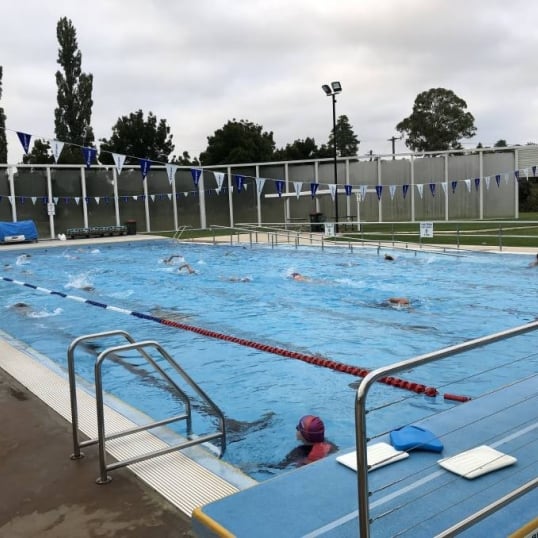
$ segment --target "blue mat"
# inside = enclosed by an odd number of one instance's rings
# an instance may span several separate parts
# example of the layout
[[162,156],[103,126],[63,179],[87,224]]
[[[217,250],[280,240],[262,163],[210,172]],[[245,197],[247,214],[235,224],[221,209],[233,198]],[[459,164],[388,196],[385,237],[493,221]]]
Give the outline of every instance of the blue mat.
[[390,440],[395,449],[407,451],[412,450],[422,450],[440,453],[443,449],[443,445],[437,437],[430,431],[412,424],[390,432]]

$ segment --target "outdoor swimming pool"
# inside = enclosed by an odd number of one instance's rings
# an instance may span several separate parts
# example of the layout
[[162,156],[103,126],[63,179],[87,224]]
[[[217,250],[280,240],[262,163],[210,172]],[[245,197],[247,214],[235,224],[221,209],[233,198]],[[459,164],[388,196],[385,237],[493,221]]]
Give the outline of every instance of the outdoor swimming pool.
[[[89,241],[87,245],[0,252],[0,276],[122,308],[293,351],[371,369],[535,320],[538,271],[527,267],[531,256],[463,253],[393,252],[395,262],[385,261],[376,249],[281,247],[180,244],[171,240],[98,244]],[[225,413],[229,434],[225,459],[260,481],[279,472],[274,467],[295,444],[295,426],[299,416],[309,413],[318,414],[325,420],[328,437],[343,449],[354,445],[354,403],[357,378],[348,374],[116,312],[28,288],[2,279],[0,304],[1,330],[47,356],[65,370],[67,346],[77,336],[115,329],[125,329],[138,340],[156,339],[180,364]],[[527,335],[482,351],[477,350],[403,374],[403,378],[448,392],[474,397],[537,371],[536,336]],[[162,383],[133,356],[123,359],[134,362],[128,370],[113,363],[106,365],[104,389],[157,418],[178,406],[174,395],[162,388]],[[383,407],[369,423],[372,436],[454,405],[441,397],[431,398],[380,384],[371,392],[371,407]],[[91,380],[97,350],[89,348],[77,362],[77,372]],[[389,308],[384,302],[391,296],[409,297],[411,308]],[[178,267],[186,261],[196,270],[196,274],[179,273]],[[298,282],[288,277],[296,271],[311,278],[309,282]],[[193,429],[199,434],[208,424],[202,415]],[[391,400],[404,400],[399,406],[384,406]],[[169,265],[162,261],[172,255],[179,255]]]

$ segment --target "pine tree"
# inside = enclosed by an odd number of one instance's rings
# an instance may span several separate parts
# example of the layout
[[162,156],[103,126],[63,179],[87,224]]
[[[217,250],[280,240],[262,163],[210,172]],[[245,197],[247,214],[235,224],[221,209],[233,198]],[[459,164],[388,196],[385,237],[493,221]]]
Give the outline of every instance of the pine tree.
[[57,97],[58,106],[55,110],[55,134],[57,139],[66,143],[59,160],[60,163],[83,163],[83,152],[79,146],[94,147],[94,134],[91,126],[93,74],[86,74],[81,71],[82,55],[78,47],[76,31],[71,21],[64,17],[59,20],[57,27],[57,37],[59,44],[57,63],[61,66],[63,71],[57,71],[55,76],[58,90]]
[[[338,117],[336,124],[336,143],[337,155],[341,157],[353,156],[357,155],[358,151],[359,141],[350,124],[348,117],[345,114]],[[328,145],[329,148],[333,148],[334,140],[334,130],[331,130]]]

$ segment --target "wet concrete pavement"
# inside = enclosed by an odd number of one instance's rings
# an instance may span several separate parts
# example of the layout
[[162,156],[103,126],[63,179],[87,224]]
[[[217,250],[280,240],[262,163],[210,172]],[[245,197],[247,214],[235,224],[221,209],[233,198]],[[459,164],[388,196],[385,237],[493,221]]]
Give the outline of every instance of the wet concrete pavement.
[[0,404],[1,408],[0,433],[0,538],[98,538],[193,537],[190,519],[158,494],[146,486],[126,468],[115,471],[112,483],[98,486],[94,481],[98,474],[97,446],[87,447],[84,459],[74,461],[70,459],[72,444],[71,425],[13,378],[0,369]]

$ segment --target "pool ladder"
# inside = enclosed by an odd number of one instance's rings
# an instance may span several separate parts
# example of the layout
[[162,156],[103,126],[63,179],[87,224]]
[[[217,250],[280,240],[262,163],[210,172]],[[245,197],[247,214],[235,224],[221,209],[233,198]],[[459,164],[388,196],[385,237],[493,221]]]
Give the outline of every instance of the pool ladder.
[[[112,480],[107,472],[172,452],[220,439],[220,458],[224,454],[226,447],[226,431],[224,415],[204,391],[200,388],[171,356],[155,341],[146,341],[136,342],[130,334],[122,330],[116,330],[81,336],[72,341],[67,352],[69,379],[73,445],[74,449],[71,459],[78,459],[84,456],[80,449],[98,443],[100,475],[95,481],[99,484],[106,484]],[[107,436],[105,430],[105,417],[102,375],[102,366],[106,359],[114,357],[119,353],[133,350],[138,352],[167,382],[184,404],[185,412],[165,419],[134,427]],[[107,348],[98,355],[94,363],[97,427],[98,437],[80,442],[79,436],[75,359],[75,351],[80,344],[116,336],[123,337],[129,343]],[[115,439],[173,423],[185,420],[187,433],[185,440],[170,446],[111,463],[106,462],[106,442]],[[209,409],[209,414],[217,418],[219,426],[216,432],[194,437],[192,430],[192,407],[190,397],[151,356],[150,349],[158,353],[199,397]]]

